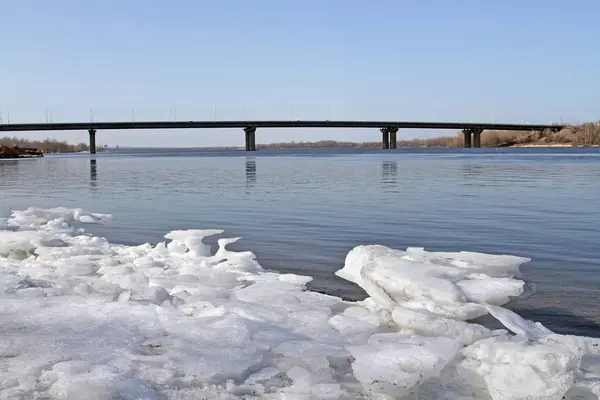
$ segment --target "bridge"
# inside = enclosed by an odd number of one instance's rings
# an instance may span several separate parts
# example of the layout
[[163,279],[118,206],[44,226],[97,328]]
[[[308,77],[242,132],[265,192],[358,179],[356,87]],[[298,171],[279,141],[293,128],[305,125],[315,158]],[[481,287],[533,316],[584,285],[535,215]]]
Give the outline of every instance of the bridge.
[[444,129],[461,130],[464,136],[464,147],[481,147],[481,134],[486,130],[522,131],[561,130],[566,125],[544,124],[470,123],[460,122],[419,122],[397,121],[346,121],[324,120],[272,120],[252,121],[248,120],[232,121],[144,121],[122,122],[86,122],[64,123],[22,123],[0,124],[0,132],[47,131],[62,131],[87,130],[89,134],[90,153],[96,153],[96,134],[98,130],[157,129],[204,129],[237,128],[243,129],[245,136],[245,151],[256,151],[256,128],[374,128],[379,129],[382,135],[382,149],[395,149],[397,145],[397,132],[401,129]]

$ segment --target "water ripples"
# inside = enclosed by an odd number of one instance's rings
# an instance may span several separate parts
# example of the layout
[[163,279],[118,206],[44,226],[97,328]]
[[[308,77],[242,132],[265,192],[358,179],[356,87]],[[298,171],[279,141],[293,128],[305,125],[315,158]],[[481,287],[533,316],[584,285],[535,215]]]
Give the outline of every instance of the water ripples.
[[315,275],[314,289],[357,299],[362,295],[358,288],[333,276],[333,272],[342,265],[345,254],[355,245],[378,243],[398,248],[424,246],[432,250],[466,250],[520,255],[534,259],[522,269],[526,279],[536,283],[537,294],[517,304],[529,316],[561,331],[589,335],[600,304],[600,268],[596,248],[600,240],[598,199],[600,195],[600,151],[571,149],[531,150],[400,150],[386,152],[375,150],[265,151],[250,155],[239,153],[178,152],[101,155],[91,161],[88,156],[60,156],[34,160],[0,161],[0,218],[13,209],[34,206],[78,206],[94,211],[114,213],[117,219],[109,226],[94,226],[91,232],[125,244],[160,241],[165,233],[174,229],[197,228],[222,228],[230,235],[244,237],[235,247],[253,250],[264,267]]

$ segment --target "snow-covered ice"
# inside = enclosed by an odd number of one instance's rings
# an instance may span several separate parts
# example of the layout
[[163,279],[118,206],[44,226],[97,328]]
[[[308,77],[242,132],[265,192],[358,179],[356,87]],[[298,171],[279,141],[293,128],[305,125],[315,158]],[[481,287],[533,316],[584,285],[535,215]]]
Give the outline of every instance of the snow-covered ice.
[[[519,266],[529,260],[525,258],[464,252],[452,253],[430,252],[420,248],[396,250],[381,246],[360,246],[351,250],[337,275],[362,287],[369,297],[365,301],[353,302],[305,290],[310,277],[276,273],[262,269],[252,252],[232,252],[226,246],[238,239],[218,239],[219,249],[214,255],[202,239],[223,232],[217,229],[167,232],[164,243],[123,246],[85,233],[80,227],[91,223],[106,223],[112,216],[64,208],[45,209],[29,208],[0,221],[0,399],[238,399],[397,399],[600,399],[600,339],[555,334],[537,322],[527,321],[502,306],[524,293],[524,282],[519,279]],[[488,313],[507,328],[495,331],[471,321]]]

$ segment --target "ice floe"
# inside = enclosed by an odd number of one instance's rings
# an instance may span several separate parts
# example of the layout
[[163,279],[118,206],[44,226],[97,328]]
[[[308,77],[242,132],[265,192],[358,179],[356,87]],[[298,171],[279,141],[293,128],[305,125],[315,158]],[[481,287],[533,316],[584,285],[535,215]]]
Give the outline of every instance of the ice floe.
[[[526,320],[502,306],[525,291],[518,269],[528,258],[463,252],[453,253],[429,252],[416,247],[402,251],[380,246],[360,246],[350,251],[337,275],[362,287],[369,298],[353,303],[305,289],[310,277],[263,270],[252,252],[233,252],[226,247],[237,239],[220,238],[214,255],[203,238],[223,233],[217,229],[167,232],[164,243],[123,246],[83,232],[82,225],[108,222],[112,216],[65,208],[43,209],[31,208],[13,212],[10,218],[0,221],[0,399],[24,398],[65,399],[357,399],[596,399],[600,398],[600,339],[555,334],[540,324]],[[496,331],[471,321],[489,313],[506,327]]]

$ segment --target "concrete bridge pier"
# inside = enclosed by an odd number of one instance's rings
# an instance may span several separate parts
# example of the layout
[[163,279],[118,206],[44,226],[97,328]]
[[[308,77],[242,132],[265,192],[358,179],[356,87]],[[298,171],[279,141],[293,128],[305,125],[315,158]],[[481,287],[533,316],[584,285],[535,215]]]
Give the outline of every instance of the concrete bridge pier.
[[482,129],[473,129],[473,147],[478,148],[482,147],[481,146],[481,135],[483,131]]
[[397,133],[400,128],[392,127],[385,127],[380,129],[382,136],[382,149],[397,149]]
[[380,130],[382,134],[382,148],[385,149],[389,149],[390,145],[390,136],[388,128],[381,128]]
[[382,149],[397,149],[397,133],[400,128],[392,127],[385,127],[380,129],[382,136]]
[[396,149],[397,147],[397,133],[399,129],[390,127],[389,129],[388,127],[389,134],[390,136],[389,137],[390,149]]
[[96,154],[96,129],[88,129],[89,137],[89,153],[92,154]]
[[256,151],[256,143],[255,139],[256,127],[250,126],[248,126],[244,128],[245,136],[245,150],[248,151]]
[[462,130],[464,137],[464,147],[467,148],[473,147],[477,148],[481,147],[481,135],[484,129],[476,128],[468,128]]
[[465,129],[461,132],[463,132],[464,138],[464,148],[471,148],[471,140],[472,134],[471,129]]

